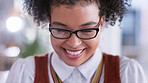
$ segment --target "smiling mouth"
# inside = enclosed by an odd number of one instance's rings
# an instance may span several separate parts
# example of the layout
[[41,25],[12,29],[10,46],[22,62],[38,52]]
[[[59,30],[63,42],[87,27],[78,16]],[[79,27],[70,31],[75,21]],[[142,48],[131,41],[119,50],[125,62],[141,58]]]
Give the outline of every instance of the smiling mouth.
[[80,55],[83,51],[83,50],[76,51],[74,52],[75,51],[66,50],[67,53],[74,56]]
[[75,59],[80,58],[82,56],[85,49],[77,50],[69,50],[64,48],[65,52],[65,56],[69,57],[67,58]]

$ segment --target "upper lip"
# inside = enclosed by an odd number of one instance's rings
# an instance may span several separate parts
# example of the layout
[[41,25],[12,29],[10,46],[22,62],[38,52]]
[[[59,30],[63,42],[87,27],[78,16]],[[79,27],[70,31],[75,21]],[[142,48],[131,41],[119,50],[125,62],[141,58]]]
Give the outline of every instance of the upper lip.
[[71,49],[63,48],[63,49],[75,52],[77,51],[84,50],[86,48],[75,49]]

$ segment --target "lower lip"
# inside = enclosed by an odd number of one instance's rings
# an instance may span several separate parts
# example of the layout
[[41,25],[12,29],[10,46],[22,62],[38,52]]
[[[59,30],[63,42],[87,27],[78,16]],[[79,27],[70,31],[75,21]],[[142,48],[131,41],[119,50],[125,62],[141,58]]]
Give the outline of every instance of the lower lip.
[[66,52],[65,48],[64,51],[65,56],[69,58],[70,59],[78,59],[79,58],[83,55],[84,51],[84,50],[78,55],[76,55],[74,56]]

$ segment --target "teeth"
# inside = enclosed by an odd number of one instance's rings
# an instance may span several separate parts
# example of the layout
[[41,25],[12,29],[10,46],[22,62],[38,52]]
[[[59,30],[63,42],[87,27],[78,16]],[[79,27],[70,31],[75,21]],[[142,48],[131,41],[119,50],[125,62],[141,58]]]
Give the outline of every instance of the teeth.
[[67,50],[65,51],[71,55],[75,55],[74,56],[78,55],[83,51],[81,50],[76,52],[72,52],[72,51]]

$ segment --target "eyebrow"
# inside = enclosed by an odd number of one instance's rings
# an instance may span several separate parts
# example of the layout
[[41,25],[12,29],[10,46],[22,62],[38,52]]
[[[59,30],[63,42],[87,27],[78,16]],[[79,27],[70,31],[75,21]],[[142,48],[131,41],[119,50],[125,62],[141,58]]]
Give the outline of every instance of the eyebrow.
[[92,21],[79,25],[82,26],[87,26],[97,24],[97,22]]
[[[97,22],[92,21],[79,25],[82,26],[87,26],[97,24]],[[60,22],[55,22],[57,21],[53,22],[52,23],[52,24],[62,26],[67,26],[67,25]]]
[[67,26],[67,25],[60,22],[52,22],[52,24],[62,26]]

